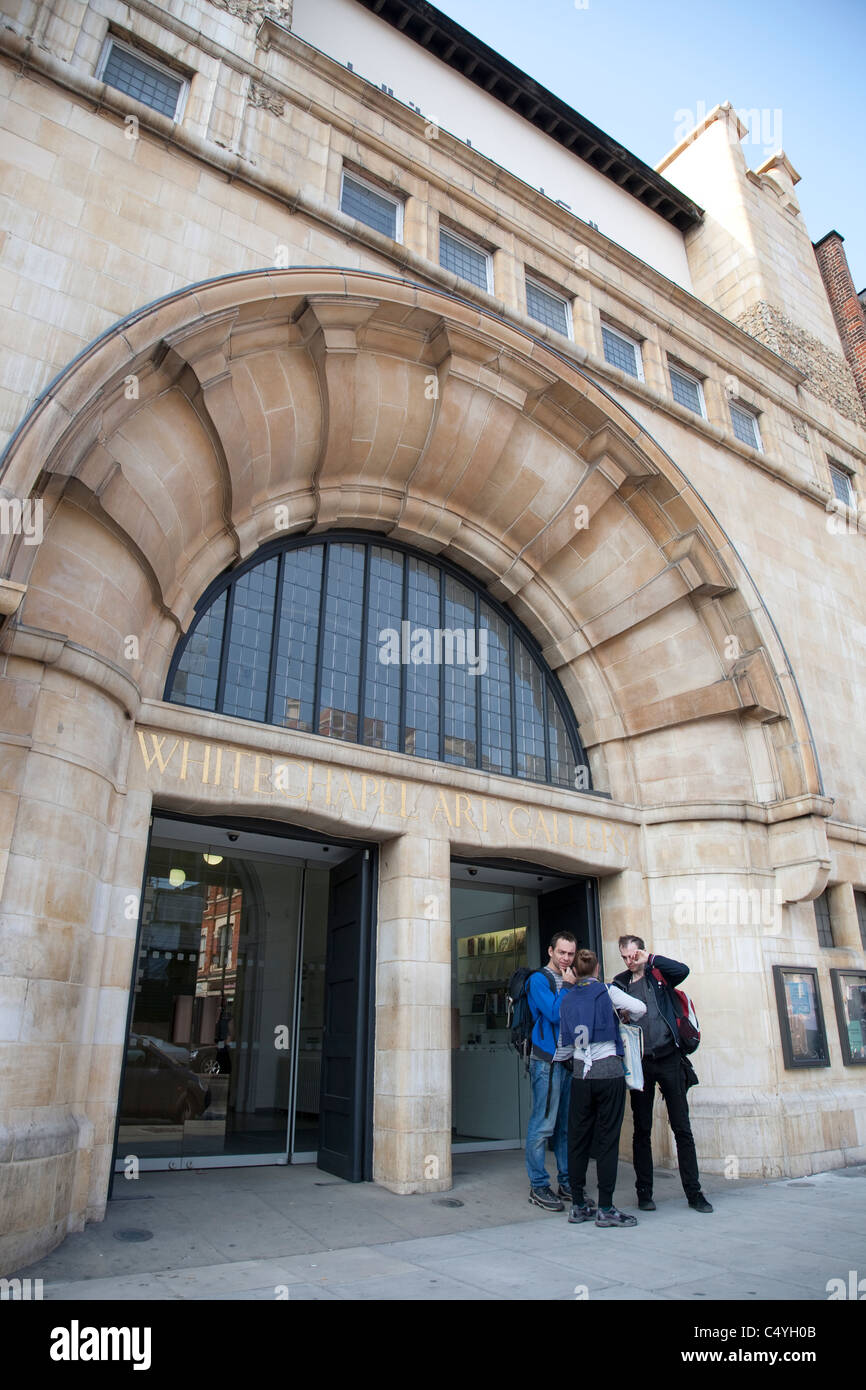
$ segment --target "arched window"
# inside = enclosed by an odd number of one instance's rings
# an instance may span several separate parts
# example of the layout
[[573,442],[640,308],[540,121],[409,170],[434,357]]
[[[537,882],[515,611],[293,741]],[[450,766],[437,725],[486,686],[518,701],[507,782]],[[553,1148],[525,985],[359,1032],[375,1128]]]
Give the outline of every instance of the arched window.
[[571,711],[559,683],[543,661],[537,644],[514,617],[454,565],[366,535],[341,534],[273,543],[213,583],[198,604],[196,618],[175,651],[164,695],[168,701],[426,758],[574,789],[590,789],[588,765]]

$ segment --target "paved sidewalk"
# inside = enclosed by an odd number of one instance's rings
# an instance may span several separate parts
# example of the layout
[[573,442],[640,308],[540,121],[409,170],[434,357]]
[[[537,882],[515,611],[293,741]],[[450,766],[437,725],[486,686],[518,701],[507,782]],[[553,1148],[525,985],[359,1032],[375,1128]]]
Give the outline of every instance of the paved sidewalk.
[[[866,1276],[866,1167],[849,1168],[794,1181],[705,1181],[705,1190],[716,1208],[712,1216],[689,1210],[676,1173],[656,1172],[657,1213],[636,1213],[631,1166],[621,1163],[616,1204],[640,1216],[634,1229],[600,1229],[591,1224],[569,1226],[566,1213],[550,1214],[531,1206],[521,1152],[456,1155],[453,1192],[432,1196],[399,1197],[371,1184],[349,1185],[311,1166],[143,1174],[134,1182],[118,1178],[105,1222],[88,1226],[39,1263],[17,1272],[20,1277],[42,1278],[45,1300],[456,1300],[546,1299],[637,1300],[827,1301],[827,1280]],[[149,1233],[149,1239],[129,1240],[129,1232]]]

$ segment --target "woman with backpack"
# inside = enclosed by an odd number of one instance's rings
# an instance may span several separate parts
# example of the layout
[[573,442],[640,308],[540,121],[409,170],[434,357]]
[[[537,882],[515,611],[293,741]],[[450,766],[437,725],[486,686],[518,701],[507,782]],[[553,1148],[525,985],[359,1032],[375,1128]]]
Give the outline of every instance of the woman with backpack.
[[[617,1177],[619,1137],[624,1115],[626,1091],[622,1041],[614,1008],[626,1010],[633,1021],[644,1015],[647,1006],[614,985],[607,986],[598,980],[599,962],[595,952],[581,948],[574,957],[576,983],[563,1002],[561,1010],[562,1038],[574,1041],[573,1067],[568,1124],[569,1183],[573,1199],[569,1222],[576,1224],[595,1218],[597,1227],[636,1226],[637,1218],[617,1211],[612,1202]],[[583,1193],[591,1145],[595,1150],[599,1185],[598,1211]]]

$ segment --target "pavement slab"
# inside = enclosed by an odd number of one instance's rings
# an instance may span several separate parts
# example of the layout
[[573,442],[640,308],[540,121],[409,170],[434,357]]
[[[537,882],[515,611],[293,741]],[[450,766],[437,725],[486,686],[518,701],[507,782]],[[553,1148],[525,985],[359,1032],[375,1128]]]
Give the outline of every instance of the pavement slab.
[[[78,1301],[500,1301],[504,1300],[611,1301],[826,1301],[828,1280],[866,1269],[866,1185],[853,1179],[866,1176],[866,1166],[813,1175],[803,1180],[707,1180],[703,1186],[716,1210],[704,1216],[688,1208],[676,1172],[657,1170],[654,1213],[637,1213],[631,1166],[622,1162],[615,1203],[639,1216],[637,1227],[618,1230],[568,1224],[567,1213],[546,1213],[530,1204],[522,1152],[460,1153],[450,1193],[401,1197],[373,1184],[349,1184],[310,1165],[142,1174],[134,1186],[119,1182],[103,1223],[93,1223],[18,1276],[43,1279],[44,1299]],[[133,1229],[149,1238],[131,1243],[118,1237]]]

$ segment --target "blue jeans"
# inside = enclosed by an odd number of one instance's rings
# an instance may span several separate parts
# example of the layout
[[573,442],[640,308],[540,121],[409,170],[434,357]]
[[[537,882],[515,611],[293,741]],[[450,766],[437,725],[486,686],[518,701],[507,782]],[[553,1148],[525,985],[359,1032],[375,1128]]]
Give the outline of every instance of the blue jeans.
[[[531,1187],[542,1188],[551,1185],[545,1164],[545,1145],[552,1134],[559,1186],[568,1185],[568,1118],[572,1075],[571,1064],[549,1064],[535,1059],[530,1059],[530,1080],[532,1096],[532,1110],[526,1138],[526,1165]],[[544,1116],[550,1087],[550,1103],[548,1113]],[[551,1065],[553,1072],[551,1085]]]

